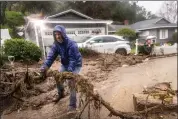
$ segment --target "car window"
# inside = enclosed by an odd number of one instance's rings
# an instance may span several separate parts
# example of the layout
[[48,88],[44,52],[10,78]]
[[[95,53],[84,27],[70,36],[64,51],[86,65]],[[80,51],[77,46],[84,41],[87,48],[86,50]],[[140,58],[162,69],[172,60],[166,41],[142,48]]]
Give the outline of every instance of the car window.
[[120,40],[114,37],[106,36],[108,37],[103,37],[103,42],[105,43],[112,42],[116,42]]
[[103,38],[101,37],[96,37],[98,38],[95,38],[92,40],[96,42],[94,43],[103,43]]
[[92,37],[90,36],[85,37],[87,36],[83,37],[79,37],[78,40],[76,37],[75,41],[78,43],[83,43]]

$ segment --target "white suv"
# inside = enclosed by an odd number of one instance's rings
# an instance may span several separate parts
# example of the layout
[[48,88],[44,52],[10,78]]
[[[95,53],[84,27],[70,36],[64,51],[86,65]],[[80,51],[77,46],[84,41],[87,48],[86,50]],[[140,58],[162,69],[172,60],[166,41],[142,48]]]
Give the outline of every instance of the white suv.
[[90,48],[101,53],[116,53],[120,54],[125,55],[129,54],[131,51],[130,45],[129,44],[130,42],[124,39],[123,38],[123,37],[115,35],[98,35],[96,36],[90,36],[84,37],[78,40],[76,40],[77,43],[79,48]]

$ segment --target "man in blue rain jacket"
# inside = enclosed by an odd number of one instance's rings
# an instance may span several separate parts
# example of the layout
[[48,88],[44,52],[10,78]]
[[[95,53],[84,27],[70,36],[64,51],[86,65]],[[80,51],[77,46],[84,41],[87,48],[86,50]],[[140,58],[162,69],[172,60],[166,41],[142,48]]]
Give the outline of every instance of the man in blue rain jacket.
[[[51,66],[54,61],[59,54],[61,58],[61,65],[62,63],[60,70],[59,68],[59,72],[64,72],[64,71],[76,73],[78,74],[80,72],[82,65],[82,57],[80,53],[77,45],[76,42],[72,41],[66,34],[66,31],[64,27],[59,25],[55,26],[55,27],[53,31],[54,41],[54,42],[50,51],[48,54],[48,55],[45,62],[44,63],[41,68],[42,75],[45,75],[45,73]],[[69,111],[71,110],[75,110],[76,108],[76,103],[77,99],[76,98],[76,91],[74,88],[70,90],[70,96]],[[58,93],[58,97],[53,101],[58,101],[62,98],[64,97],[64,86],[61,84],[57,84]],[[71,82],[69,83],[74,85],[74,82]]]

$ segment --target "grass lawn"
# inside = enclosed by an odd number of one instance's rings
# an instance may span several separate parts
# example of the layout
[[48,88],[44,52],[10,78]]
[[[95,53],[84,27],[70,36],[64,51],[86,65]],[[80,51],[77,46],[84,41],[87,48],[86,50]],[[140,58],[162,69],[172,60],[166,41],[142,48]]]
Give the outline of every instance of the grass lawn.
[[135,51],[136,47],[135,47],[131,49],[131,54],[135,54]]

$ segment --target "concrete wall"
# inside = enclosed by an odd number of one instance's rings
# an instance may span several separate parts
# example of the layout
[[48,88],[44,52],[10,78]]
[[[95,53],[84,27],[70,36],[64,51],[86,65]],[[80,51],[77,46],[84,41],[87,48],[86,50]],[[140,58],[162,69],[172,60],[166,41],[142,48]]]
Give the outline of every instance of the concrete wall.
[[159,55],[163,55],[164,53],[164,55],[168,54],[172,54],[177,53],[177,44],[176,44],[172,46],[158,46],[154,47],[153,55],[154,54]]

